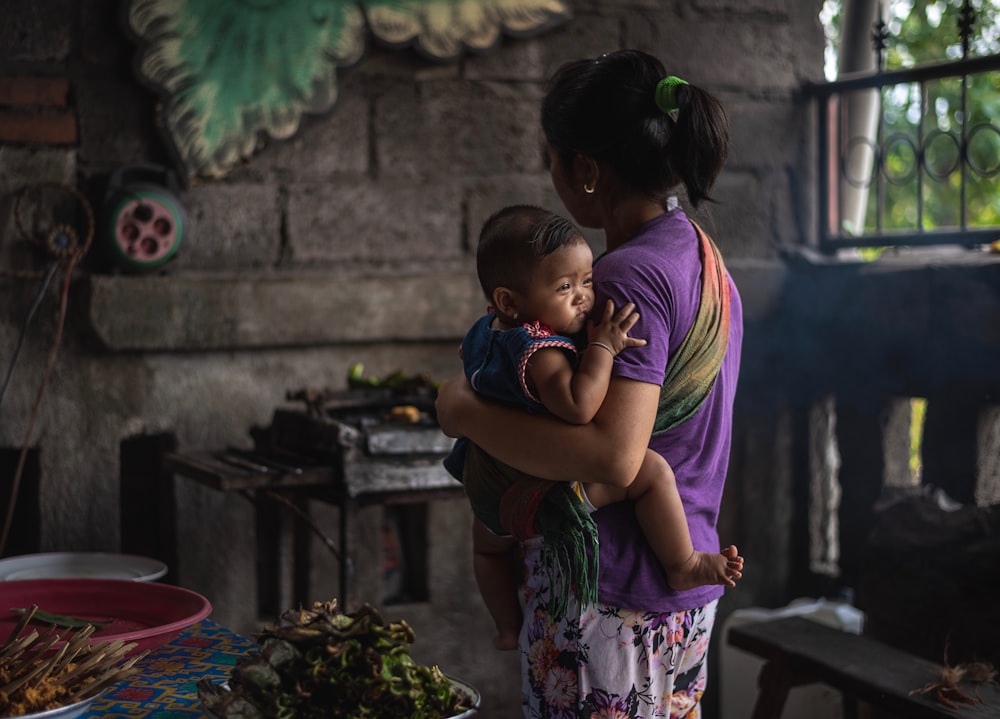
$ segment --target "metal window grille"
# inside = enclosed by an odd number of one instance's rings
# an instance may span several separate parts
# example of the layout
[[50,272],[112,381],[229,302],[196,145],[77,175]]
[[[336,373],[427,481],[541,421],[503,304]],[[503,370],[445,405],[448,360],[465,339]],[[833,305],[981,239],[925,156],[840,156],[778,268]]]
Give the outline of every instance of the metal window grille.
[[[967,2],[958,23],[962,46],[962,59],[886,72],[882,66],[887,37],[883,23],[876,23],[873,36],[878,68],[875,72],[845,76],[833,82],[810,85],[806,91],[816,102],[818,126],[818,166],[819,250],[830,255],[844,249],[952,245],[974,248],[998,241],[1000,232],[1000,126],[995,115],[1000,103],[1000,54],[969,58],[969,44],[975,17]],[[859,131],[859,112],[871,117],[868,127]]]

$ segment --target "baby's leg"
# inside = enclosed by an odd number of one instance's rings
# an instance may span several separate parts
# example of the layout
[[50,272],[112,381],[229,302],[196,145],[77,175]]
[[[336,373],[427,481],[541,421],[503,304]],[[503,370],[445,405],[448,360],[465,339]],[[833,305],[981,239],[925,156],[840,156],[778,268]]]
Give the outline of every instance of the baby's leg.
[[583,485],[587,500],[596,508],[600,508],[609,504],[622,501],[628,498],[628,489],[605,484],[591,483],[585,483]]
[[637,519],[647,539],[665,570],[670,586],[679,591],[706,585],[719,584],[732,587],[742,575],[743,559],[732,545],[719,553],[695,551],[690,536],[687,520],[677,487],[673,471],[660,454],[648,450],[638,475],[626,492],[628,498],[634,500]]
[[518,588],[517,568],[511,551],[514,547],[514,540],[509,537],[501,537],[490,532],[482,522],[474,519],[473,534],[473,568],[478,587],[488,610],[495,623],[494,647],[500,650],[513,650],[517,648],[522,617]]

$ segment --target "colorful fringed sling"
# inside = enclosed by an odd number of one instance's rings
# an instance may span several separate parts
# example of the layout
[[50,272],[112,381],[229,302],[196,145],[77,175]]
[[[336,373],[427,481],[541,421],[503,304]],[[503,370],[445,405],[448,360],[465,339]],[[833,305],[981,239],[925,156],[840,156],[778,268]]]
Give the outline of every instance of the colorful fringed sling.
[[[556,620],[564,617],[573,596],[583,607],[597,601],[598,537],[595,523],[571,484],[532,477],[494,459],[470,442],[463,472],[463,483],[475,514],[493,533],[514,535],[519,541],[539,536],[543,537],[542,560],[549,570],[551,585],[550,611]],[[730,290],[726,270],[717,247],[697,224],[693,223],[699,240],[702,265],[702,290],[699,308],[695,321],[681,345],[668,361],[652,434],[658,434],[682,423],[700,409],[710,392],[728,347],[730,312]]]

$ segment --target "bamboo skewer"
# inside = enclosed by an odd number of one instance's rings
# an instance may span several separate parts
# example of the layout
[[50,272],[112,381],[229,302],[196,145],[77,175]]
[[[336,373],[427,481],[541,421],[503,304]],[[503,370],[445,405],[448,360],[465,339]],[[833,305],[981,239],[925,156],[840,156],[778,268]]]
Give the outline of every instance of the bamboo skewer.
[[123,641],[119,640],[111,644],[103,645],[96,645],[91,649],[99,649],[94,654],[86,659],[69,672],[56,679],[54,683],[60,686],[65,686],[79,677],[90,677],[120,661],[126,652],[138,645],[134,644],[124,645]]
[[39,635],[37,631],[32,631],[31,633],[5,646],[0,653],[0,661],[12,661],[18,657],[26,648],[38,639]]
[[83,651],[87,650],[89,646],[88,638],[92,635],[96,628],[90,625],[76,633],[66,645],[66,651],[62,661],[54,671],[58,674],[67,666]]
[[34,603],[28,611],[24,613],[5,643],[4,642],[4,647],[6,647],[13,642],[38,610],[38,605]]
[[72,696],[70,701],[78,701],[97,694],[106,688],[131,675],[134,664],[143,658],[148,654],[148,650],[131,658],[119,667],[112,666],[90,684],[80,686]]
[[36,683],[41,681],[58,658],[57,656],[47,661],[38,664],[32,668],[32,663],[25,663],[25,669],[31,668],[19,677],[15,671],[15,679],[4,686],[0,687],[0,691],[9,696],[13,694],[18,689],[29,681],[37,678]]
[[[33,688],[40,690],[43,685],[49,690],[37,694],[49,696],[48,700],[38,699],[35,703],[47,702],[48,708],[54,700],[63,706],[95,696],[114,684],[135,673],[135,664],[149,653],[145,651],[132,657],[126,657],[138,645],[118,640],[111,642],[90,642],[97,627],[88,625],[76,631],[70,629],[60,634],[53,626],[43,633],[33,629],[20,636],[39,607],[35,605],[24,613],[16,628],[0,648],[0,668],[3,672],[6,683],[0,687],[0,717],[7,717],[11,706],[26,703],[26,693]],[[41,706],[34,707],[28,706],[29,713],[45,708]],[[55,644],[62,640],[63,644],[54,650]]]

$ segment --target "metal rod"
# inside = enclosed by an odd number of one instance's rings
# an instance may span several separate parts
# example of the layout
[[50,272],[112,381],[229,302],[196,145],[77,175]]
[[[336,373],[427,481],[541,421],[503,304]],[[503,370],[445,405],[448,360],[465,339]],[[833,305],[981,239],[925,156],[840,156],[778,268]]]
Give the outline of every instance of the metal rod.
[[876,88],[898,84],[919,82],[952,77],[963,74],[972,75],[1000,70],[1000,54],[996,54],[962,60],[938,63],[930,63],[916,67],[878,73],[867,73],[845,74],[835,81],[820,83],[808,83],[803,87],[806,94],[821,97],[861,89]]

